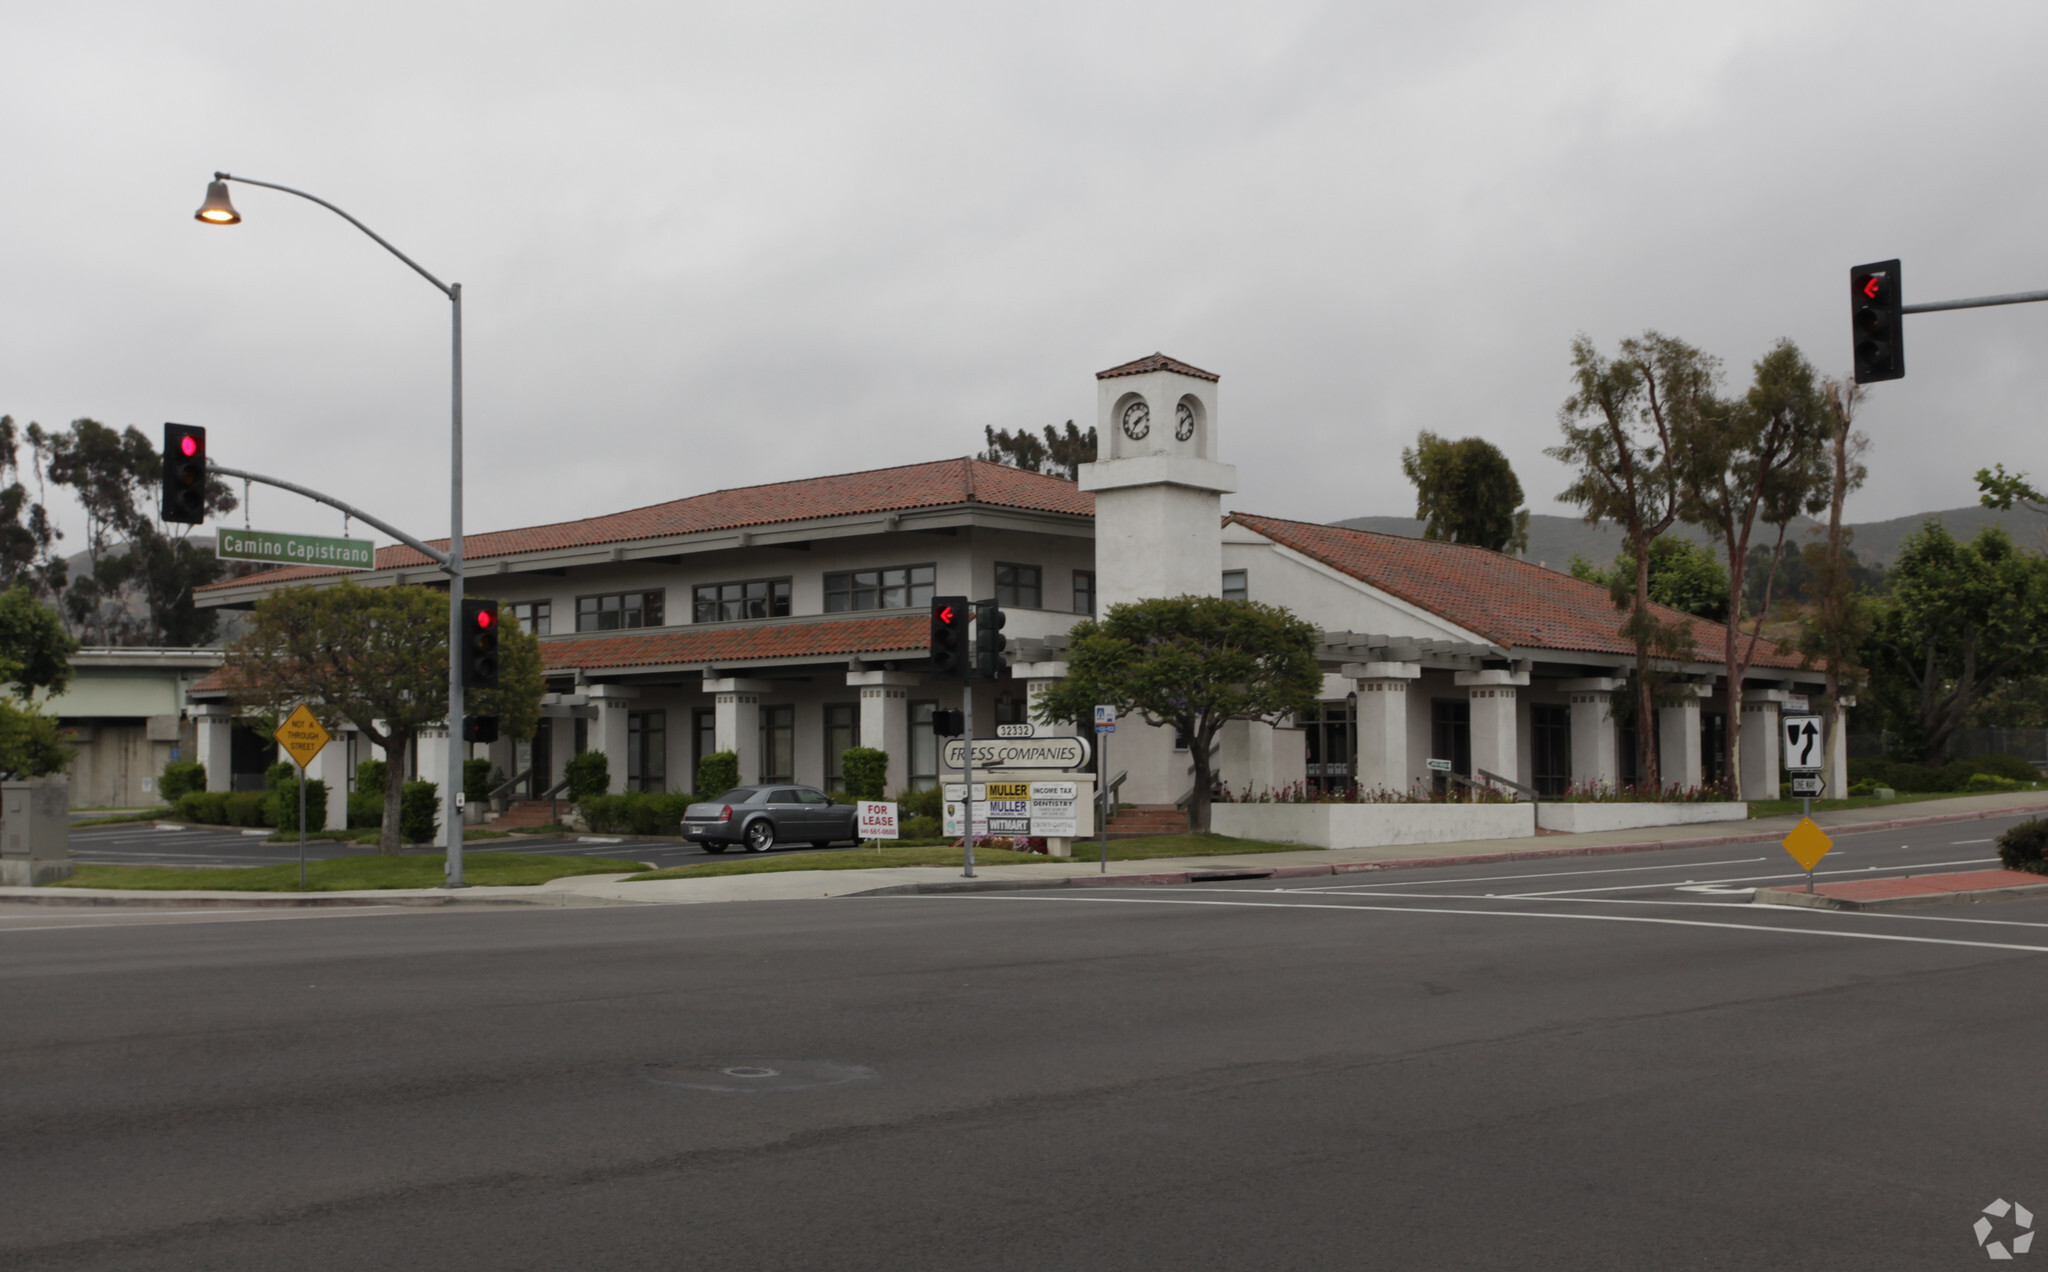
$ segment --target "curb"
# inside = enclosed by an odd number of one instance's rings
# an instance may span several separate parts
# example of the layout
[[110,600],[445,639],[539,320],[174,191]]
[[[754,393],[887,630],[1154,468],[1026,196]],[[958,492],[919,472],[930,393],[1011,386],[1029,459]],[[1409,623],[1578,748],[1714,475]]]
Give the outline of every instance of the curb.
[[458,906],[538,906],[550,908],[597,906],[640,906],[649,902],[599,897],[564,890],[526,895],[449,893],[443,896],[407,892],[391,896],[276,893],[209,894],[169,891],[140,895],[78,889],[40,888],[31,893],[0,892],[0,903],[61,907],[102,907],[207,909],[376,907],[435,908]]
[[1752,904],[1787,906],[1844,911],[1883,911],[1931,906],[1966,904],[2048,895],[2048,881],[2038,884],[1860,901],[1833,897],[1791,888],[1760,889],[1752,896]]

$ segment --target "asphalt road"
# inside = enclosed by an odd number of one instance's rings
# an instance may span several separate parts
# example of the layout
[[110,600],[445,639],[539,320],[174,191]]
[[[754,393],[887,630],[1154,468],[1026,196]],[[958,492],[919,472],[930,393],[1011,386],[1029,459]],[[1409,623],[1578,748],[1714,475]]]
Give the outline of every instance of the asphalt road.
[[[73,859],[98,864],[175,866],[201,868],[270,865],[298,861],[297,842],[269,843],[273,831],[197,826],[161,830],[153,821],[73,829],[69,834]],[[469,852],[519,852],[579,856],[620,857],[661,868],[713,859],[699,847],[688,844],[598,836],[537,838],[523,835],[507,839],[466,840]],[[306,845],[307,859],[319,860],[369,851],[360,845],[311,840]],[[776,855],[814,851],[807,847],[775,850]]]
[[[1322,880],[641,908],[200,913],[0,910],[0,1193],[10,1200],[0,1259],[10,1269],[99,1268],[1943,1268],[1985,1263],[1971,1224],[1997,1198],[2048,1214],[2040,980],[2048,968],[2048,899],[1870,915],[1747,906],[1741,888],[1798,877],[1773,847],[1722,847]],[[1844,837],[1822,870],[1966,869],[1990,858],[1990,821]],[[2021,1233],[2009,1209],[1988,1239]]]

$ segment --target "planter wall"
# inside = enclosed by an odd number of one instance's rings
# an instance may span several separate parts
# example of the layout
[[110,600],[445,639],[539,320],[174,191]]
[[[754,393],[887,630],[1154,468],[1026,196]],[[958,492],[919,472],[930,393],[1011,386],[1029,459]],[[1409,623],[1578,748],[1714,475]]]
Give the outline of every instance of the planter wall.
[[1699,803],[1669,802],[1545,803],[1538,805],[1538,824],[1542,829],[1569,832],[1603,831],[1745,820],[1748,815],[1747,803],[1736,801]]
[[1525,804],[1217,804],[1211,806],[1211,830],[1228,836],[1327,848],[1351,848],[1531,837],[1535,834],[1534,806]]

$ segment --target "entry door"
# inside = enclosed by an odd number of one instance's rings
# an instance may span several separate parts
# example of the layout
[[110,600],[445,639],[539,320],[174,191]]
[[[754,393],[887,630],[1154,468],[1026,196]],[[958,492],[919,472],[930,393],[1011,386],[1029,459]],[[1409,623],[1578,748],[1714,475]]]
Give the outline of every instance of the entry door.
[[528,783],[527,796],[537,798],[553,785],[551,751],[552,719],[543,716],[539,721],[531,746],[532,766],[532,775]]

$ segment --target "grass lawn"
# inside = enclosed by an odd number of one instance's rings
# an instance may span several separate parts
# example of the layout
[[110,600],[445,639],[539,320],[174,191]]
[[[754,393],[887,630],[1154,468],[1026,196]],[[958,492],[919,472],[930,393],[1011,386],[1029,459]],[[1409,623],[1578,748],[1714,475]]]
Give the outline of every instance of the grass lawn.
[[[44,887],[285,892],[299,892],[299,866],[290,863],[270,866],[199,870],[164,867],[136,867],[78,864],[70,877]],[[439,853],[386,857],[371,854],[306,863],[307,892],[439,887],[444,881],[444,855]],[[559,877],[589,874],[614,874],[642,870],[641,863],[615,859],[526,854],[465,853],[464,882],[480,886],[537,885]]]
[[[1959,791],[1955,792],[1914,793],[1901,792],[1889,799],[1867,796],[1843,798],[1819,798],[1812,801],[1813,812],[1828,812],[1879,806],[1888,806],[1993,794],[2003,794],[2009,792]],[[1803,801],[1795,799],[1757,800],[1749,801],[1749,816],[1753,818],[1774,816],[1799,815]],[[2048,802],[2048,790],[2040,793],[2043,804]]]
[[[962,863],[963,849],[945,844],[820,852],[759,856],[744,853],[732,859],[637,874],[626,881],[634,881],[809,870],[865,869],[887,867],[953,865]],[[1110,841],[1109,859],[1130,860],[1313,850],[1297,845],[1238,839],[1214,834],[1187,833]],[[1057,860],[1043,855],[977,847],[977,865],[1045,864]],[[1087,861],[1100,860],[1100,847],[1094,840],[1075,843],[1075,859]]]

